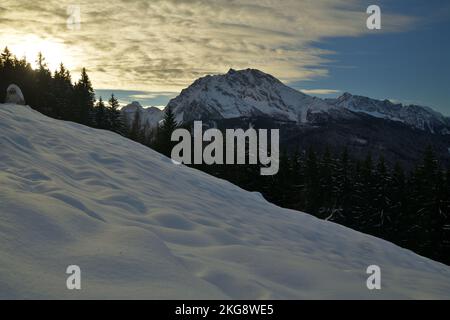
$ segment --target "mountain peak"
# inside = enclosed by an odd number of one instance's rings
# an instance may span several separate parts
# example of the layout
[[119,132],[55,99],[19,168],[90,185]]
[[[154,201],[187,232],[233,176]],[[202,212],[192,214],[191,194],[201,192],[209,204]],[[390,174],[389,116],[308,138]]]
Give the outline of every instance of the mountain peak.
[[234,77],[238,76],[243,77],[252,77],[255,79],[259,79],[264,78],[268,80],[273,81],[279,82],[280,81],[271,75],[266,73],[262,71],[257,69],[248,68],[246,69],[238,70],[232,69],[231,68],[225,76],[230,76]]
[[125,106],[120,111],[127,116],[127,121],[132,122],[137,111],[141,117],[141,125],[148,125],[152,127],[156,126],[163,117],[163,111],[156,107],[152,107],[144,108],[138,101],[134,101],[129,104]]
[[281,121],[298,122],[306,122],[309,116],[309,112],[312,108],[318,113],[330,108],[328,104],[321,100],[315,99],[285,85],[273,76],[256,69],[249,69],[237,70],[231,69],[225,74],[204,77],[195,81],[193,85],[182,91],[178,97],[170,101],[168,105],[176,113],[178,122],[186,122],[205,119],[226,119],[246,117],[265,117]]
[[353,96],[352,94],[348,92],[344,92],[338,99],[347,99],[353,97]]
[[142,105],[137,101],[133,101],[132,100],[131,105],[142,107]]

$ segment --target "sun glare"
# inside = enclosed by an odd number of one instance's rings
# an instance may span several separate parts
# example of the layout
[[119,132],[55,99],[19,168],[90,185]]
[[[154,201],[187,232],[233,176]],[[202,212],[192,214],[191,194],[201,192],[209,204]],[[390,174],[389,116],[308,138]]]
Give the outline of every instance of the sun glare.
[[11,52],[19,58],[25,57],[34,69],[37,65],[36,62],[39,51],[42,53],[49,68],[52,72],[59,68],[60,63],[63,62],[66,67],[70,69],[73,65],[71,57],[64,43],[51,39],[44,39],[34,35],[29,35],[22,37],[15,37],[14,42],[8,46]]

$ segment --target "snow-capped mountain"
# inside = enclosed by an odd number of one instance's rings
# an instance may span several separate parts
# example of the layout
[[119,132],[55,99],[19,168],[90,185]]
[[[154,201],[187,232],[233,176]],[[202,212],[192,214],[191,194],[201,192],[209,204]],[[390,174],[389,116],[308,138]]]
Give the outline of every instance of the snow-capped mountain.
[[362,96],[353,95],[349,93],[345,93],[337,99],[327,99],[327,102],[339,107],[345,108],[354,112],[364,113],[374,117],[381,118],[404,123],[414,128],[421,130],[443,135],[450,134],[450,118],[446,117],[430,108],[414,105],[409,105],[395,104],[388,100],[377,100]]
[[133,102],[125,106],[121,110],[122,114],[124,115],[126,120],[130,123],[132,122],[135,116],[136,112],[140,112],[141,120],[142,127],[146,125],[150,127],[155,127],[163,117],[163,111],[158,108],[154,107],[144,108],[138,101],[133,101]]
[[[322,123],[331,120],[345,120],[354,119],[361,113],[376,118],[400,122],[416,129],[435,134],[450,135],[450,118],[446,117],[430,108],[421,106],[396,104],[388,100],[378,100],[346,93],[335,99],[322,99],[310,96],[287,86],[272,76],[255,69],[237,70],[230,69],[227,74],[219,75],[209,75],[197,80],[190,86],[182,91],[180,95],[170,101],[167,105],[175,112],[178,122],[190,122],[196,120],[217,120],[241,118],[252,118],[261,117],[277,121],[291,122],[301,125]],[[121,109],[130,121],[134,118],[134,114],[138,109],[141,114],[143,126],[147,123],[152,127],[157,125],[163,118],[163,111],[157,108],[144,108],[136,101]]]
[[[387,242],[299,212],[280,208],[265,201],[259,194],[247,192],[229,183],[196,170],[174,164],[171,160],[145,147],[111,132],[97,130],[73,123],[51,119],[25,106],[0,105],[0,299],[228,299],[271,299],[334,298],[379,299],[384,298],[407,299],[450,299],[450,268]],[[369,265],[377,265],[381,268],[382,290],[369,291],[366,286]],[[81,290],[68,290],[66,269],[73,264],[81,268]]]
[[[321,99],[307,95],[287,86],[272,76],[257,70],[249,69],[238,71],[231,69],[227,74],[208,76],[199,79],[169,102],[168,106],[175,112],[178,122],[188,124],[195,120],[203,120],[207,126],[223,129],[257,127],[262,129],[273,128],[280,129],[280,141],[282,148],[289,150],[306,150],[313,145],[319,152],[326,147],[339,154],[345,147],[355,158],[362,158],[373,152],[375,157],[383,155],[386,161],[392,165],[398,162],[411,170],[422,159],[425,148],[429,145],[433,147],[441,163],[445,166],[450,164],[450,120],[432,109],[415,105],[405,106],[387,101],[376,100],[347,93],[336,99]],[[156,126],[162,119],[165,112],[153,109],[146,111],[136,102],[123,109],[130,122],[134,117],[134,112],[139,109],[144,120],[143,127],[147,122],[152,126]]]
[[279,121],[288,121],[300,124],[314,124],[330,120],[346,120],[356,118],[358,114],[363,113],[370,116],[400,122],[417,129],[437,134],[450,134],[450,119],[435,111],[430,108],[413,105],[405,106],[393,103],[387,100],[382,101],[360,96],[354,96],[347,93],[336,99],[321,99],[307,95],[284,84],[272,76],[258,70],[250,69],[237,71],[232,69],[227,74],[221,75],[207,76],[197,80],[177,97],[169,102],[168,107],[172,108],[176,114],[178,122],[189,122],[195,120],[214,120],[238,118],[264,117]]
[[320,99],[306,95],[285,85],[274,77],[258,70],[250,69],[238,71],[231,69],[227,74],[223,75],[206,76],[197,80],[177,97],[169,102],[168,107],[172,108],[176,115],[179,122],[189,122],[195,120],[215,120],[247,117],[264,117],[276,120],[294,122],[300,124],[310,122],[323,117],[343,116],[350,117],[350,113],[341,112],[335,107]]

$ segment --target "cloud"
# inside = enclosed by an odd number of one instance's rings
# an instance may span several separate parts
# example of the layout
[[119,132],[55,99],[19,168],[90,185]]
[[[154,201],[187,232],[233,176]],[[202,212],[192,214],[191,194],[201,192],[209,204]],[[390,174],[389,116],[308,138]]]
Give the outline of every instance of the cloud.
[[302,89],[301,92],[312,95],[324,95],[337,94],[341,92],[340,90],[326,89]]
[[[195,79],[206,74],[224,73],[231,67],[238,69],[252,67],[270,73],[286,82],[314,79],[328,75],[326,55],[332,53],[316,48],[314,44],[329,37],[352,36],[361,36],[370,32],[366,27],[366,9],[362,1],[356,0],[190,0],[121,0],[77,1],[81,10],[81,30],[67,29],[67,8],[74,1],[46,0],[29,1],[23,0],[5,0],[0,11],[0,43],[11,46],[24,41],[32,34],[47,40],[64,44],[64,53],[61,58],[74,72],[78,72],[83,66],[87,67],[96,88],[116,88],[149,91],[176,92],[187,86]],[[411,25],[413,19],[406,16],[383,14],[383,32],[403,31]]]
[[167,97],[167,99],[172,98],[173,98],[174,93],[172,92],[144,92],[142,93],[129,95],[130,98],[133,99],[146,99],[150,100],[151,99],[155,99],[159,97]]

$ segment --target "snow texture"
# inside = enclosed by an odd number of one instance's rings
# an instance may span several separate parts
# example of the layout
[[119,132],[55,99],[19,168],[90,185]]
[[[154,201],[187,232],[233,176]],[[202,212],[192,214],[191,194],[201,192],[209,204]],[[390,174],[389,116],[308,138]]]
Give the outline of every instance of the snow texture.
[[[82,299],[106,298],[143,299],[270,299],[348,298],[365,299],[411,299],[450,298],[450,268],[417,255],[387,242],[299,212],[280,208],[265,201],[259,194],[247,192],[227,182],[186,167],[174,165],[171,160],[145,147],[110,132],[92,129],[78,124],[50,119],[25,106],[0,104],[0,298],[5,299]],[[366,267],[376,264],[382,268],[382,290],[369,291],[366,286]],[[71,291],[66,288],[66,267],[77,264],[81,269],[82,289]]]

